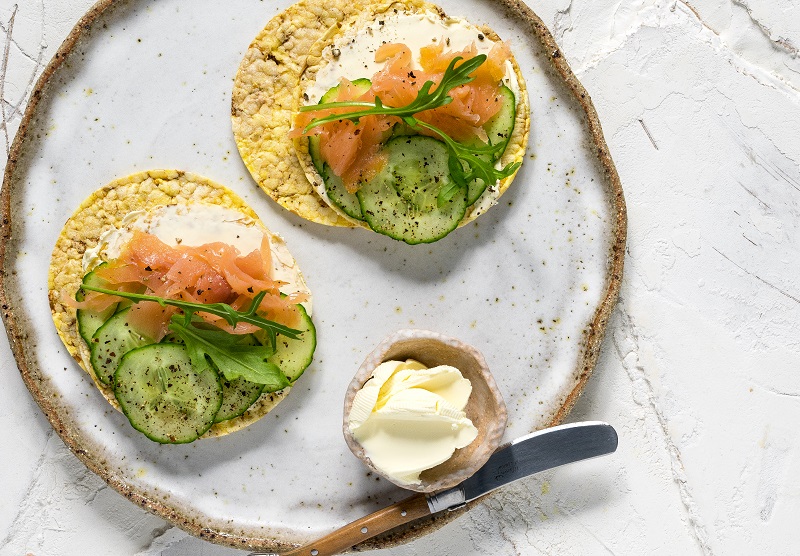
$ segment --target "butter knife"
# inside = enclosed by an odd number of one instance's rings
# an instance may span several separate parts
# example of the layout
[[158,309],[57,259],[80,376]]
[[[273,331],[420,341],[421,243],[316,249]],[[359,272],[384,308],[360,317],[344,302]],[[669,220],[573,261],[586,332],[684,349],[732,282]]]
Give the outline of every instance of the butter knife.
[[[481,469],[456,487],[428,495],[418,494],[353,522],[305,546],[283,552],[280,556],[329,556],[338,554],[365,540],[412,521],[446,510],[451,511],[461,508],[469,502],[505,485],[538,472],[570,463],[613,453],[619,444],[617,434],[612,426],[601,422],[582,422],[544,429],[516,439],[495,452]],[[272,553],[252,553],[248,556],[278,556]]]

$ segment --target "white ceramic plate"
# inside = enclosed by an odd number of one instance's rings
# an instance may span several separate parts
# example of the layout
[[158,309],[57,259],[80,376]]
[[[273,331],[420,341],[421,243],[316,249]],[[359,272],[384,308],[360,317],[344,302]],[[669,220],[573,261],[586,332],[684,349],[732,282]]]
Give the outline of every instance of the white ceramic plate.
[[[363,359],[384,336],[400,328],[421,327],[460,338],[483,351],[510,410],[506,441],[561,419],[571,407],[591,371],[620,280],[625,232],[623,195],[590,101],[540,21],[524,6],[480,0],[442,2],[446,11],[492,27],[505,39],[510,39],[528,84],[533,116],[528,156],[512,187],[486,215],[432,245],[409,246],[361,229],[336,229],[305,222],[272,203],[253,183],[237,154],[230,125],[230,89],[243,52],[264,24],[289,2],[194,0],[100,2],[75,29],[41,79],[14,145],[3,188],[2,300],[7,328],[24,381],[62,438],[88,466],[126,496],[197,535],[230,545],[274,548],[307,541],[407,495],[394,486],[371,475],[347,449],[340,430],[343,397],[349,381]],[[183,446],[158,446],[133,430],[122,415],[114,412],[61,345],[51,321],[46,281],[50,253],[64,221],[87,195],[114,178],[150,168],[177,168],[203,174],[234,189],[252,205],[269,227],[285,236],[315,295],[314,312],[319,342],[315,361],[286,400],[273,413],[240,433]],[[421,534],[438,525],[429,523],[399,538]]]

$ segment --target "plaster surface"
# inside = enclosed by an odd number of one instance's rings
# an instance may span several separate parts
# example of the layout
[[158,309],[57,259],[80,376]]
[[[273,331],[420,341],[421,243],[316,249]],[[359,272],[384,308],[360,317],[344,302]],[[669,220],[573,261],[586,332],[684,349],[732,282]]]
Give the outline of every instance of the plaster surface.
[[[547,472],[517,484],[437,532],[405,546],[373,552],[377,555],[476,554],[793,554],[797,549],[794,527],[800,511],[800,435],[795,424],[800,416],[800,341],[797,334],[800,311],[800,247],[797,240],[800,211],[800,2],[741,0],[551,0],[529,3],[549,27],[595,104],[625,190],[629,217],[628,254],[620,301],[611,322],[597,368],[569,420],[598,419],[612,423],[621,435],[617,455]],[[141,556],[232,555],[241,553],[196,539],[129,503],[90,472],[64,447],[23,385],[4,336],[0,338],[0,362],[5,383],[0,401],[8,416],[0,433],[0,555],[128,554]],[[34,82],[66,34],[93,2],[86,0],[0,0],[2,139],[6,154]]]

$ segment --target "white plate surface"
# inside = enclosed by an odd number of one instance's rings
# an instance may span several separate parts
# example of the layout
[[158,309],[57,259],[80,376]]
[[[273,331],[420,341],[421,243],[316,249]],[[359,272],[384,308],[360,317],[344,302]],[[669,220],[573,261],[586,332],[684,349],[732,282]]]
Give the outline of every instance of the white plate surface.
[[[239,158],[230,127],[231,83],[245,49],[266,22],[289,2],[182,0],[130,1],[106,8],[52,76],[21,140],[20,156],[5,184],[10,200],[13,239],[7,243],[5,291],[14,312],[15,327],[26,339],[17,354],[30,369],[29,386],[52,419],[67,424],[68,443],[110,482],[197,520],[212,530],[241,537],[297,542],[308,540],[407,495],[396,487],[372,477],[346,447],[340,431],[343,393],[362,360],[384,336],[400,328],[420,327],[455,336],[478,347],[487,359],[509,408],[506,441],[550,423],[582,374],[588,328],[609,291],[610,253],[620,224],[614,198],[587,130],[585,113],[550,67],[542,48],[525,23],[487,0],[442,2],[448,13],[491,25],[504,39],[510,39],[529,88],[533,116],[528,154],[513,186],[488,213],[433,245],[409,246],[360,229],[336,229],[305,222],[277,206],[256,187]],[[286,400],[275,411],[243,432],[185,446],[159,446],[132,430],[126,419],[111,408],[66,352],[52,327],[46,285],[49,256],[63,223],[87,195],[114,178],[150,168],[176,168],[196,172],[231,187],[252,205],[269,227],[285,237],[314,294],[314,315],[319,341],[315,361]]]

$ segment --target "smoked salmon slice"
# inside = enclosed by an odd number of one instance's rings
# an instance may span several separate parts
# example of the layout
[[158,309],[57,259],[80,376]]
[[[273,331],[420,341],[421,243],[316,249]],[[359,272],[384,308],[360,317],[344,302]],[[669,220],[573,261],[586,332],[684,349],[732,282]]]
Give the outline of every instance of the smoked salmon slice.
[[[96,271],[97,275],[108,284],[107,289],[149,294],[165,298],[201,303],[227,303],[239,310],[248,309],[259,292],[267,292],[257,311],[266,318],[290,327],[296,325],[300,317],[296,304],[307,300],[304,294],[281,295],[279,287],[285,283],[271,279],[271,254],[268,237],[264,237],[261,247],[243,256],[236,247],[223,243],[210,243],[198,246],[169,246],[152,234],[134,229],[131,240],[124,246],[118,258]],[[129,320],[131,325],[145,335],[158,341],[166,335],[171,317],[179,310],[174,307],[163,307],[156,302],[142,301],[132,305]],[[96,292],[88,292],[83,301],[71,303],[77,308],[100,311],[120,298]],[[241,322],[234,328],[222,319],[201,311],[196,314],[209,323],[233,334],[247,334],[257,331],[258,327]]]
[[[387,161],[381,149],[400,119],[394,116],[376,115],[361,117],[357,124],[344,118],[313,128],[305,134],[304,128],[314,119],[335,114],[344,116],[362,107],[336,107],[297,113],[290,136],[317,135],[320,139],[320,155],[334,173],[341,178],[348,191],[355,192],[361,183],[375,176]],[[473,44],[461,51],[445,50],[444,40],[420,48],[419,63],[422,69],[411,69],[412,51],[407,45],[400,43],[383,44],[376,52],[375,61],[385,65],[371,77],[371,87],[363,93],[344,77],[340,82],[336,102],[361,101],[373,103],[377,97],[387,107],[403,107],[413,102],[426,82],[433,81],[435,90],[452,60],[457,57],[466,60],[477,56],[477,47]],[[472,73],[473,81],[448,91],[453,101],[443,106],[415,114],[415,118],[438,128],[456,141],[488,140],[483,127],[502,107],[502,98],[499,92],[511,53],[508,43],[496,42],[490,51],[485,62]],[[435,132],[422,129],[422,134],[438,137]]]

